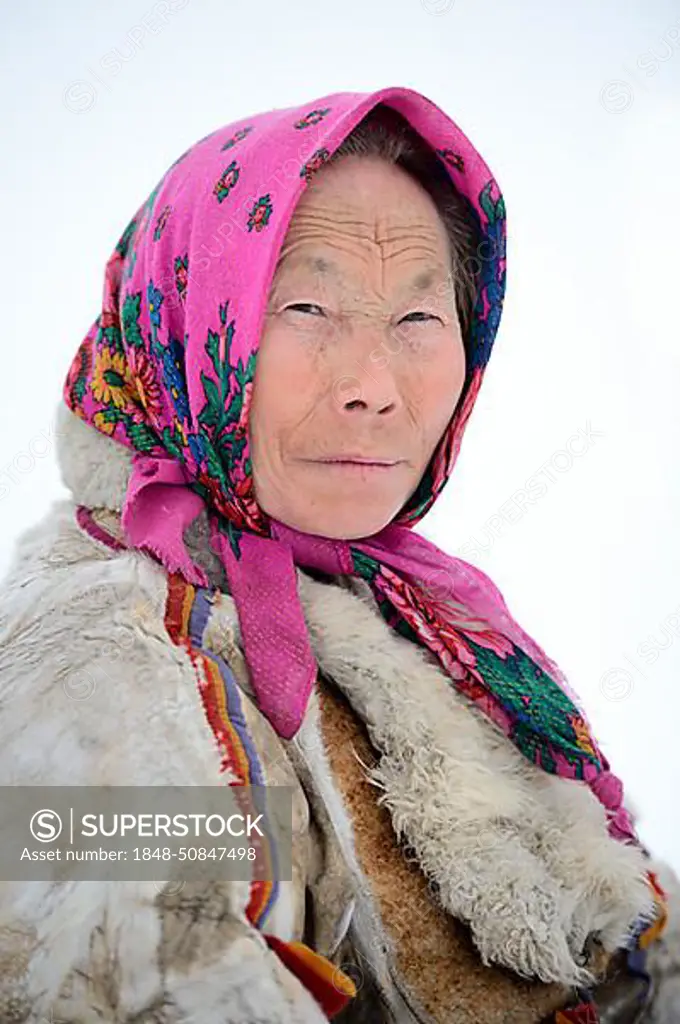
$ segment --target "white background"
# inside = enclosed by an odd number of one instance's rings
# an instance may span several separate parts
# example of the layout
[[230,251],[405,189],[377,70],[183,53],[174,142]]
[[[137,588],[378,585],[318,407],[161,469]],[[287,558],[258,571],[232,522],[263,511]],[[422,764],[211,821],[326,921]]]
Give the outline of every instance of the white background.
[[[471,559],[495,579],[519,621],[562,666],[587,708],[602,746],[640,811],[642,839],[680,870],[680,695],[680,474],[678,470],[680,359],[677,301],[680,284],[680,2],[667,0],[534,0],[501,4],[484,0],[346,0],[334,6],[295,0],[232,4],[210,0],[121,0],[114,5],[25,1],[3,12],[0,63],[3,161],[0,170],[3,395],[0,405],[0,570],[7,564],[14,537],[64,493],[58,480],[51,430],[64,375],[80,341],[100,310],[104,266],[124,226],[172,161],[201,136],[251,112],[309,102],[330,92],[404,85],[423,92],[454,118],[482,152],[504,191],[509,214],[508,299],[494,354],[451,481],[421,530],[443,548]],[[519,515],[507,501],[538,472],[547,487],[543,497]],[[561,452],[572,435],[589,427],[598,435],[571,465]]]

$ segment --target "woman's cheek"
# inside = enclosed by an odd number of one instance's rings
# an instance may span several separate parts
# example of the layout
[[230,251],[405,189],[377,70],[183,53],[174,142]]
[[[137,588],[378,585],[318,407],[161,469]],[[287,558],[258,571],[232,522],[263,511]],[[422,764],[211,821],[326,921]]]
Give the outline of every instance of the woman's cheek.
[[446,428],[454,412],[463,389],[465,368],[464,363],[449,360],[432,366],[426,375],[426,379],[423,384],[423,396],[424,406],[427,410],[431,425],[431,434],[437,442]]

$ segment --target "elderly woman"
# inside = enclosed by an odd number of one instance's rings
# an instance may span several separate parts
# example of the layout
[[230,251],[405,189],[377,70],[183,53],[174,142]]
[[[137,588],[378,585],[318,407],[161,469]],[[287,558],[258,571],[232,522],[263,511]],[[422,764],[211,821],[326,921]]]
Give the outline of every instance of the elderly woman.
[[670,1022],[677,965],[665,946],[668,886],[637,837],[618,782],[559,669],[513,619],[499,591],[479,569],[445,554],[414,531],[452,472],[498,329],[505,283],[505,205],[490,170],[454,121],[412,89],[388,88],[370,94],[344,93],[244,118],[203,138],[176,160],[124,231],[106,267],[103,306],[70,366],[59,413],[59,461],[70,495],[20,539],[5,586],[2,614],[1,784],[135,786],[267,784],[292,787],[292,871],[289,878],[171,882],[39,881],[2,883],[0,1021],[310,1024],[324,1020],[445,1024],[596,1020],[629,1021],[658,992],[651,1019]]

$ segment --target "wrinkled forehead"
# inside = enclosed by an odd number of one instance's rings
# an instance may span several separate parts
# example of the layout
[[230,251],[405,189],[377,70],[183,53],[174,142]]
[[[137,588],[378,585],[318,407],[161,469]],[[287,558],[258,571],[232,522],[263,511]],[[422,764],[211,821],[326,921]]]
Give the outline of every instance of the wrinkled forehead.
[[378,157],[344,156],[336,162],[320,170],[314,180],[298,198],[294,206],[280,251],[281,258],[298,242],[323,241],[334,235],[338,244],[360,242],[394,250],[406,243],[438,249],[447,247],[447,232],[435,202],[420,182],[400,166]]
[[426,291],[448,275],[451,269],[451,250],[445,226],[433,200],[419,182],[401,168],[382,159],[348,156],[319,172],[314,182],[300,198],[293,212],[277,256],[275,273],[272,283],[273,291],[284,282],[313,283],[330,288],[340,285],[352,278],[387,278],[402,289],[406,284],[415,293]]

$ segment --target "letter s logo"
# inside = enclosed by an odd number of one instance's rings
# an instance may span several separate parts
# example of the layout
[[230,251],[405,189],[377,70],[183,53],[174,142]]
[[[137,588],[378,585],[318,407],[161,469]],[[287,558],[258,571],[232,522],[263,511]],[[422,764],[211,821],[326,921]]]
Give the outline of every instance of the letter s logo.
[[54,811],[50,809],[42,809],[35,812],[30,821],[30,830],[34,838],[41,842],[51,842],[59,836],[62,830],[62,822],[60,816]]

